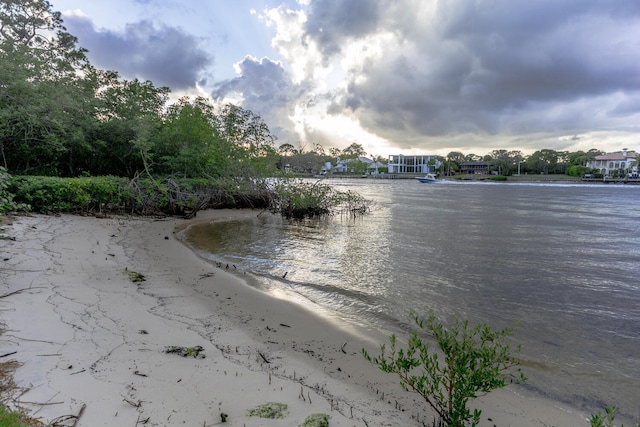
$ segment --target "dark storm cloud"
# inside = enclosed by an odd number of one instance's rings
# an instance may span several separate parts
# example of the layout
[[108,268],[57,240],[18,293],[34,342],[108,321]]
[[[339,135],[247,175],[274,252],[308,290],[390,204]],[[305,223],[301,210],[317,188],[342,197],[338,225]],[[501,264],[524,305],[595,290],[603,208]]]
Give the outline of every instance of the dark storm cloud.
[[[327,0],[315,2],[306,24],[307,35],[320,45],[320,51],[326,55],[340,52],[340,44],[352,39],[365,38],[382,29],[397,36],[396,45],[389,45],[381,58],[363,61],[362,66],[353,72],[345,93],[337,93],[331,111],[339,111],[342,107],[351,109],[368,129],[397,141],[408,135],[443,135],[468,132],[486,133],[577,130],[592,130],[598,126],[605,126],[609,117],[640,114],[640,57],[639,53],[640,3],[636,0],[605,1],[597,0],[544,0],[520,2],[510,0],[478,1],[403,2],[404,7],[384,2],[368,2],[373,9],[368,9],[360,2]],[[345,23],[345,16],[353,16],[353,27]],[[623,94],[617,106],[614,101],[614,94]],[[599,106],[597,117],[592,109]]]
[[227,95],[234,92],[242,95],[245,102],[251,104],[272,102],[277,101],[277,97],[286,95],[286,90],[288,83],[284,76],[284,70],[281,64],[266,58],[259,60],[250,56],[247,56],[237,64],[238,69],[240,76],[236,78],[220,82],[212,93],[212,98],[217,99],[223,98]]
[[283,68],[281,63],[267,58],[257,59],[247,55],[243,60],[236,64],[239,77],[218,83],[211,95],[213,99],[221,100],[226,97],[238,94],[242,96],[242,107],[257,113],[268,123],[273,133],[282,141],[296,141],[295,136],[291,133],[292,125],[290,118],[296,105],[292,101],[300,98],[305,90],[302,86],[293,85]]
[[379,5],[378,1],[362,0],[318,0],[311,3],[311,8],[309,12],[310,19],[306,22],[304,29],[306,36],[312,38],[318,42],[323,53],[327,56],[340,52],[342,44],[349,38],[356,38],[375,31],[378,25],[379,13]]
[[107,30],[97,30],[89,19],[72,16],[65,18],[65,24],[71,33],[78,37],[80,45],[89,50],[89,58],[97,68],[116,70],[127,78],[138,78],[144,80],[151,80],[156,86],[167,86],[175,90],[193,88],[197,82],[205,78],[205,68],[211,64],[213,58],[199,46],[199,40],[181,29],[164,25],[157,25],[150,21],[144,21],[128,24],[122,32]]

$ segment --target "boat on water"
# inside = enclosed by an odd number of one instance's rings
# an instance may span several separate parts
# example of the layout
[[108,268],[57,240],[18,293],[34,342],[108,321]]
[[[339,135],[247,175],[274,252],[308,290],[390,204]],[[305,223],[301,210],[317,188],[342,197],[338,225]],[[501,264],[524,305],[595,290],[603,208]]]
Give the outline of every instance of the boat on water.
[[434,174],[429,173],[424,176],[418,177],[415,178],[422,183],[435,183],[437,182],[436,178]]

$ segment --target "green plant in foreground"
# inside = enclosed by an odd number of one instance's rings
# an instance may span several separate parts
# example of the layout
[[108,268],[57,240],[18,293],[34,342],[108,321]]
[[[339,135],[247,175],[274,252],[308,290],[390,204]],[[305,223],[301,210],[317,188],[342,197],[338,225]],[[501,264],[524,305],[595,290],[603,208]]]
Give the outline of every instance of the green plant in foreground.
[[363,356],[382,370],[399,375],[401,386],[406,390],[416,392],[435,410],[443,421],[450,427],[476,426],[480,419],[481,411],[476,409],[472,414],[468,406],[469,400],[484,395],[493,390],[514,383],[519,383],[526,380],[519,368],[514,369],[519,363],[518,359],[512,355],[512,350],[506,339],[513,333],[508,328],[494,332],[489,326],[481,324],[470,328],[468,321],[457,321],[449,330],[431,313],[426,321],[420,320],[416,315],[415,320],[418,326],[434,339],[443,356],[443,363],[439,353],[431,351],[429,343],[421,340],[416,331],[413,332],[406,349],[398,349],[395,334],[390,337],[390,353],[386,352],[386,346],[382,344],[380,356],[372,358],[365,349],[362,350]]
[[[606,406],[604,414],[600,412],[592,415],[590,419],[590,423],[591,427],[615,427],[614,424],[615,417],[617,413],[617,406]],[[640,424],[636,424],[636,427],[640,427]],[[621,427],[625,427],[622,424]]]
[[329,427],[329,416],[325,414],[314,414],[307,416],[301,427]]
[[39,426],[43,426],[43,424],[35,420],[31,419],[27,416],[21,412],[17,411],[11,411],[1,404],[0,405],[0,426],[5,427],[24,427]]
[[248,415],[252,417],[256,416],[261,418],[276,419],[284,418],[288,409],[288,405],[281,403],[270,402],[256,407],[248,411]]

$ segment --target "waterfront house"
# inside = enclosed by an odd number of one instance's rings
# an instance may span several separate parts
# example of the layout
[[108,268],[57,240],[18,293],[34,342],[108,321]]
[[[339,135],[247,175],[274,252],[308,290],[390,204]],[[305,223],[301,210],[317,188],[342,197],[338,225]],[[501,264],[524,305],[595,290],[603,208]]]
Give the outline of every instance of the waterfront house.
[[388,173],[393,174],[402,174],[406,173],[415,174],[419,174],[434,173],[439,167],[441,163],[438,159],[436,155],[401,155],[390,155],[388,163]]
[[587,168],[596,169],[604,176],[627,176],[638,177],[638,154],[634,151],[628,151],[626,148],[621,151],[596,156],[593,160],[587,163]]
[[[376,169],[375,162],[372,160],[362,156],[357,158],[349,158],[343,160],[339,158],[337,160],[336,165],[333,169],[334,172],[339,173],[355,173],[357,169],[365,172],[371,169]],[[371,166],[373,163],[373,167]]]
[[477,161],[471,162],[460,162],[460,174],[472,174],[487,175],[490,173],[490,169],[494,164],[491,162]]

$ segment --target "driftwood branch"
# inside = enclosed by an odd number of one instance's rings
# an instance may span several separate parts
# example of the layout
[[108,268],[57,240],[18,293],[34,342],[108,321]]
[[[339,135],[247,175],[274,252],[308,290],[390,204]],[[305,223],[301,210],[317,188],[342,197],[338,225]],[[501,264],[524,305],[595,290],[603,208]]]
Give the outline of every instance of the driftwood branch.
[[6,294],[0,295],[0,299],[11,296],[17,294],[22,293],[22,292],[34,289],[41,289],[45,287],[28,287],[30,288],[25,288],[16,290],[8,293]]
[[259,356],[262,358],[265,363],[269,364],[271,362],[260,352],[258,352]]

